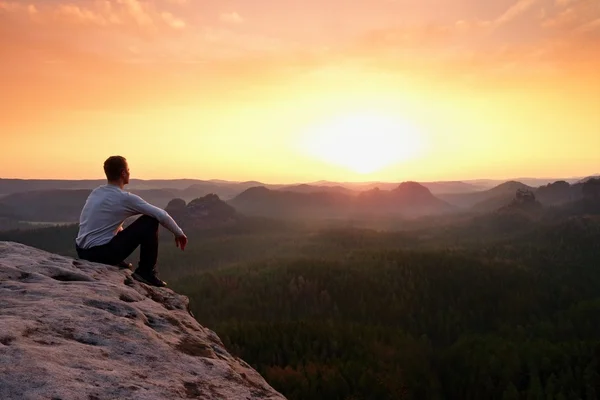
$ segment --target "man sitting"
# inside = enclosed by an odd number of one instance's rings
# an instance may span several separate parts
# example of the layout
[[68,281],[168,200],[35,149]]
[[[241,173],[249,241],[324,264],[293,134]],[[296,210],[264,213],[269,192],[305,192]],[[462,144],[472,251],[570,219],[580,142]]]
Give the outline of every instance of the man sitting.
[[[92,191],[87,199],[80,216],[79,231],[76,240],[76,250],[81,259],[113,265],[122,265],[125,260],[140,245],[140,257],[138,266],[131,277],[147,284],[161,287],[167,284],[157,277],[158,235],[159,223],[174,234],[176,246],[184,250],[188,241],[183,231],[166,211],[148,203],[138,196],[122,189],[129,183],[130,172],[126,159],[120,156],[111,156],[104,163],[104,169],[107,179],[107,184],[100,186]],[[124,230],[122,224],[127,217],[143,214]]]

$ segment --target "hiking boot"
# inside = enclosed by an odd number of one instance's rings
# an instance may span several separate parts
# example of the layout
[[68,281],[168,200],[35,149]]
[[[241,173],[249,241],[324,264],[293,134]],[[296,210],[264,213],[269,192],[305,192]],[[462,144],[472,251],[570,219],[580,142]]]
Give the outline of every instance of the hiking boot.
[[156,273],[147,273],[141,272],[136,270],[132,275],[133,278],[143,283],[153,286],[159,287],[163,287],[167,286],[166,282],[163,281],[157,277]]

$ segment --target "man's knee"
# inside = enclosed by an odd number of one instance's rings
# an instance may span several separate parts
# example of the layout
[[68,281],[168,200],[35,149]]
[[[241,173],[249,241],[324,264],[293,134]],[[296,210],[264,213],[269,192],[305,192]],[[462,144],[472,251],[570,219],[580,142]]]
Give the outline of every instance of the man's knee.
[[147,226],[147,230],[151,231],[152,232],[157,232],[159,227],[159,222],[156,218],[146,215],[144,215],[140,217],[140,223],[143,223],[146,228]]

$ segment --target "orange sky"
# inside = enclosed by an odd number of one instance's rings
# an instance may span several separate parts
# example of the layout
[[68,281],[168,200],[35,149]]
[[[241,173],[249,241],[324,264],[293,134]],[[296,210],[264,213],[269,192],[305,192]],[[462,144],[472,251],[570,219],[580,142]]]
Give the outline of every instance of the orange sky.
[[112,153],[127,156],[134,178],[213,178],[272,182],[328,180],[409,180],[578,176],[600,172],[600,4],[599,0],[435,0],[275,1],[189,0],[0,0],[0,178],[102,178],[102,161]]

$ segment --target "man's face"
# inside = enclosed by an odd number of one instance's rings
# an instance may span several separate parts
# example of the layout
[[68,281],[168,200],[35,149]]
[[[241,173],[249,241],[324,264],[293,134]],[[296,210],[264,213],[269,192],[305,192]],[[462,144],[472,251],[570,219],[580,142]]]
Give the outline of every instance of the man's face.
[[123,184],[125,184],[125,185],[129,183],[130,171],[128,165],[129,164],[125,164],[125,168],[122,172]]

